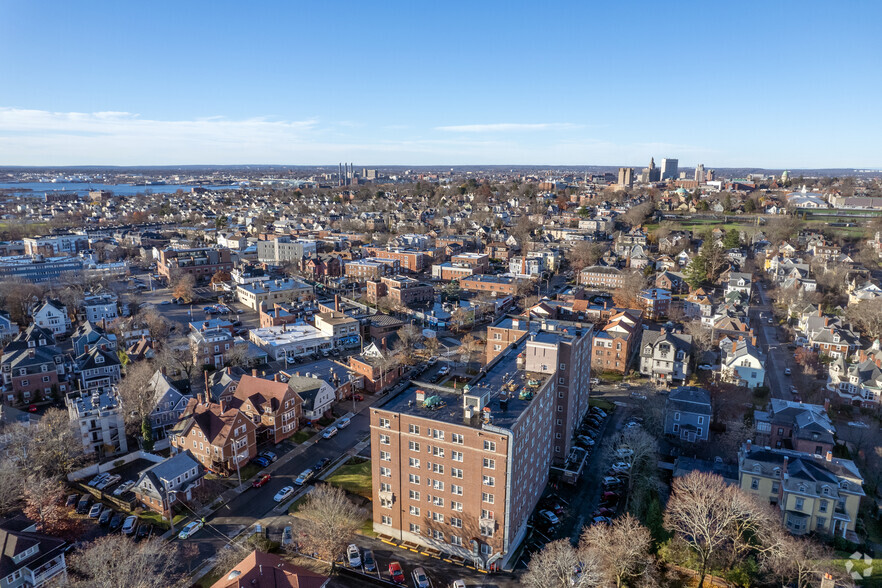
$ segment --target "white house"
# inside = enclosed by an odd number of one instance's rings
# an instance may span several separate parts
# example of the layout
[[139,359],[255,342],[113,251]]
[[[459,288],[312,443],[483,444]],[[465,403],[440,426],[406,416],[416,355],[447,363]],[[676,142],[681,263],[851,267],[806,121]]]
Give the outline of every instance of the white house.
[[741,338],[736,342],[726,337],[720,341],[721,359],[720,371],[723,380],[752,389],[764,384],[765,377],[765,356],[754,346],[752,342]]
[[19,333],[19,328],[17,324],[11,320],[7,314],[0,312],[0,343],[4,342],[13,338]]
[[53,335],[58,336],[66,334],[71,328],[71,321],[68,315],[66,307],[59,301],[54,299],[46,299],[42,305],[41,305],[32,313],[34,324],[42,328],[50,331]]
[[324,380],[317,377],[301,376],[292,376],[288,383],[289,387],[295,391],[303,400],[302,408],[303,412],[303,417],[309,420],[318,420],[330,409],[336,397],[336,392],[333,386]]
[[117,307],[118,297],[113,294],[100,294],[102,295],[85,296],[82,305],[82,313],[84,320],[88,321],[94,324],[100,324],[102,320],[108,322],[115,320],[119,316]]

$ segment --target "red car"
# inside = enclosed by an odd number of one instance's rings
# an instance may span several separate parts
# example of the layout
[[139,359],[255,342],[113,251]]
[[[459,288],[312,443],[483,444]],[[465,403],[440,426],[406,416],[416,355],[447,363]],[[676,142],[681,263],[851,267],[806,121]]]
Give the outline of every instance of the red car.
[[32,404],[28,406],[28,411],[32,413],[34,413],[38,411],[38,407],[37,406]]
[[251,487],[257,488],[261,487],[267,483],[271,478],[271,474],[265,474],[254,480]]
[[398,584],[404,584],[405,578],[402,568],[399,562],[391,562],[388,567],[389,574],[392,582]]

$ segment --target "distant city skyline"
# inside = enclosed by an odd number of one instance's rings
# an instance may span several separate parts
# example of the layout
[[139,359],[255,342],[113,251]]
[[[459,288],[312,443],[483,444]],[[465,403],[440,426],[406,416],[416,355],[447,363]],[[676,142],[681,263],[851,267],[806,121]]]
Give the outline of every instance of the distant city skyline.
[[0,1],[0,57],[5,65],[0,92],[0,165],[219,165],[242,164],[333,165],[342,160],[369,165],[596,165],[644,168],[652,158],[678,160],[685,170],[702,163],[708,168],[756,167],[778,169],[882,167],[881,122],[876,107],[882,86],[878,33],[882,6],[870,2],[854,7],[818,2],[727,5],[703,2],[604,4],[578,4],[540,9],[533,3],[321,3],[301,5],[275,1],[254,9],[237,2],[156,2],[149,11],[136,4]]

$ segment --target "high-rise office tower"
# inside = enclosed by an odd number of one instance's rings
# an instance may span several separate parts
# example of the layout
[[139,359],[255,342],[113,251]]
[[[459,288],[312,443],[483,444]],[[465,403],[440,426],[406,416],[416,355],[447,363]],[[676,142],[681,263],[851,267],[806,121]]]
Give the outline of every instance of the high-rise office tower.
[[663,181],[671,179],[676,179],[678,176],[678,159],[672,159],[666,158],[662,160],[661,171],[661,175],[660,179]]
[[634,172],[634,168],[623,167],[619,168],[618,177],[618,185],[622,186],[626,186],[630,187],[633,186]]
[[700,184],[705,182],[705,169],[703,164],[698,164],[695,169],[694,180]]

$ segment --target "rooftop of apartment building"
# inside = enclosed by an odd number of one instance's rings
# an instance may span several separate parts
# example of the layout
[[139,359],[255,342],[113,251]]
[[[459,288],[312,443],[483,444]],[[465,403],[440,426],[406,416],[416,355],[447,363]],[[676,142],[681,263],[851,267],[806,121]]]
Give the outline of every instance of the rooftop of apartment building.
[[247,284],[241,284],[237,287],[253,294],[260,294],[270,292],[274,292],[305,288],[311,288],[308,284],[304,283],[292,278],[284,278],[286,279],[269,280]]
[[527,338],[523,338],[495,359],[467,384],[460,388],[451,388],[414,382],[401,394],[384,406],[383,410],[454,424],[462,425],[480,429],[485,425],[485,415],[489,416],[488,424],[503,428],[511,428],[533,400],[521,395],[521,391],[538,392],[549,377],[547,374],[526,372],[519,357],[526,349]]

